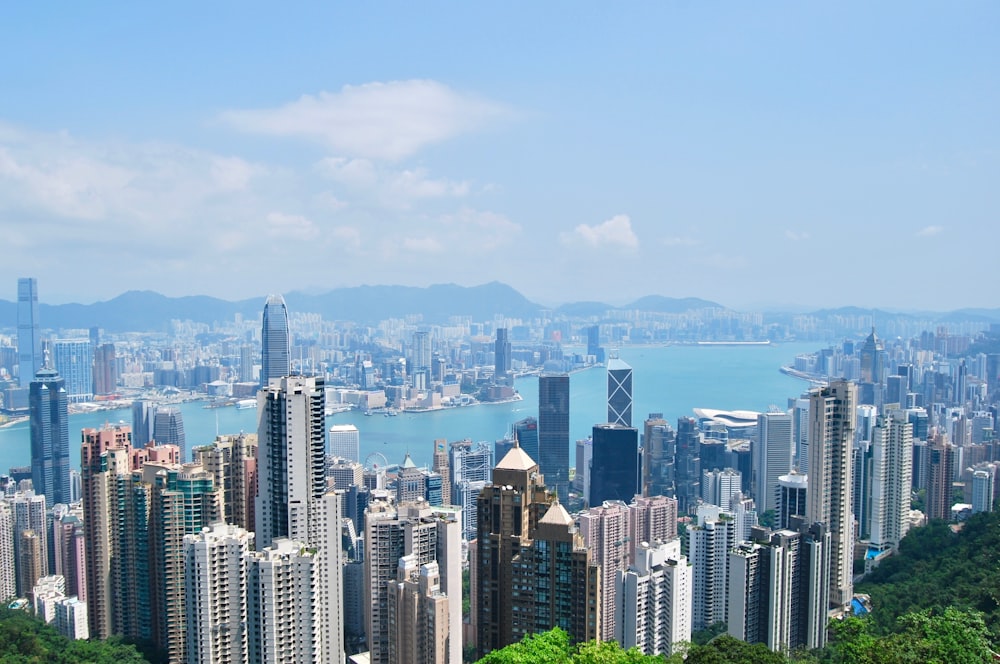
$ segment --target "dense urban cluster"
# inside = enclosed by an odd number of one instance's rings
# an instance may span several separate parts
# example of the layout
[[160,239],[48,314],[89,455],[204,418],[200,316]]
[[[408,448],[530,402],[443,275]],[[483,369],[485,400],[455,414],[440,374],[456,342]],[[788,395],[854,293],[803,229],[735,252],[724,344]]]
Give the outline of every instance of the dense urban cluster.
[[[456,663],[472,657],[511,662],[496,654],[538,633],[565,651],[598,653],[606,641],[648,656],[688,654],[693,635],[710,629],[781,654],[828,647],[834,622],[880,610],[854,584],[896,554],[909,530],[931,520],[959,524],[974,513],[992,511],[996,496],[1000,339],[998,329],[939,330],[886,344],[876,333],[794,359],[784,370],[814,384],[771,412],[701,410],[673,421],[653,412],[640,422],[633,410],[633,368],[604,347],[634,332],[619,321],[529,324],[501,319],[486,324],[457,319],[450,328],[397,319],[364,331],[300,316],[301,339],[294,341],[284,299],[270,296],[259,320],[234,322],[234,334],[195,332],[190,347],[146,346],[136,337],[102,341],[99,329],[85,337],[41,338],[35,279],[20,280],[17,344],[0,357],[9,384],[3,393],[6,416],[29,413],[32,464],[0,478],[0,596],[15,610],[31,611],[71,639],[123,637],[168,662],[301,662]],[[538,374],[538,413],[512,423],[509,435],[495,442],[432,440],[432,465],[420,468],[409,456],[398,466],[362,458],[357,426],[327,424],[327,415],[345,407],[390,415],[518,398],[514,377]],[[188,451],[180,411],[169,403],[182,387],[195,386],[220,407],[257,408],[256,433],[225,433]],[[607,368],[607,416],[585,440],[570,440],[570,371],[598,365]],[[128,401],[133,421],[82,430],[79,447],[70,444],[69,409]],[[563,336],[586,350],[563,352]],[[70,454],[79,451],[80,471],[71,470]]]

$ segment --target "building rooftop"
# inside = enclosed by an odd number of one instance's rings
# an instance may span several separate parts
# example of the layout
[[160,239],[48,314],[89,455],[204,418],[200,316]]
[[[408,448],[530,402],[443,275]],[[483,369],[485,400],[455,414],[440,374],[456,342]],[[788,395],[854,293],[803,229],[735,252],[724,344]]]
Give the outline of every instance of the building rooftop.
[[550,507],[543,517],[539,520],[539,524],[548,524],[566,526],[574,526],[574,521],[565,508],[559,503],[555,502]]
[[514,445],[497,465],[495,469],[507,470],[528,471],[537,467],[537,463],[521,448],[517,445]]

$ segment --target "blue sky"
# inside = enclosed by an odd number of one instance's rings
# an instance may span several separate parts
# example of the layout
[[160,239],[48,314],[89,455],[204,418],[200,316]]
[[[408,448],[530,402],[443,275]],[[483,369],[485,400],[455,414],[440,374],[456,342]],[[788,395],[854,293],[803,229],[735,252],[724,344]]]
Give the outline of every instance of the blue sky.
[[12,300],[17,276],[37,276],[43,302],[95,302],[131,289],[237,298],[362,284],[507,283],[542,304],[595,299],[620,305],[645,294],[704,297],[741,310],[765,305],[870,306],[945,310],[965,306],[1000,306],[993,246],[1000,244],[1000,41],[997,3],[503,3],[366,3],[352,8],[330,3],[218,3],[66,3],[60,6],[13,2],[0,21],[0,223],[5,249],[0,274]]

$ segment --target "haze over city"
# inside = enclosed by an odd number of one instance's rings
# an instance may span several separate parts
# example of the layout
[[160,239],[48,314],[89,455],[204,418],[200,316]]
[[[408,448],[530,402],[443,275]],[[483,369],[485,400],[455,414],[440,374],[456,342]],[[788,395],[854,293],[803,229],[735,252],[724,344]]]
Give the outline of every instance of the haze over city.
[[731,307],[856,305],[940,310],[997,305],[992,267],[978,248],[997,244],[998,114],[998,7],[990,2],[948,6],[925,3],[733,6],[671,3],[420,6],[396,2],[355,8],[314,4],[293,8],[229,3],[152,7],[122,3],[52,7],[21,3],[7,8],[0,26],[0,87],[0,218],[6,247],[0,284],[37,274],[48,303],[99,301],[135,288],[175,295],[203,294],[232,299],[363,284],[507,283],[540,304],[596,299],[619,305],[648,294],[703,297]]

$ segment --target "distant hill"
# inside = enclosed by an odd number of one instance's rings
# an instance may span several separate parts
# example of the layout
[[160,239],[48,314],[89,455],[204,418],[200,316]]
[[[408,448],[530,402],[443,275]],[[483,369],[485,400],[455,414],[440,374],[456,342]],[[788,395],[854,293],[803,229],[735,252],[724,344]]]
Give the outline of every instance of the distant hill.
[[620,308],[628,310],[637,310],[664,313],[683,313],[688,311],[709,308],[716,308],[725,309],[725,306],[714,302],[692,297],[684,298],[675,298],[656,295],[648,295]]
[[[450,316],[470,316],[476,320],[487,320],[498,314],[509,317],[528,318],[535,316],[541,308],[507,285],[495,282],[473,287],[444,284],[423,288],[399,286],[366,286],[338,289],[323,294],[287,293],[285,299],[290,311],[317,313],[327,320],[350,320],[366,323],[414,314],[421,315],[426,323],[446,322]],[[150,291],[129,291],[110,300],[91,304],[39,305],[39,316],[43,329],[62,329],[100,327],[111,332],[140,331],[148,332],[169,331],[170,320],[187,320],[209,324],[233,319],[237,314],[253,319],[261,314],[266,296],[234,302],[206,296],[169,297]],[[0,301],[0,328],[16,329],[18,308],[14,302]]]

